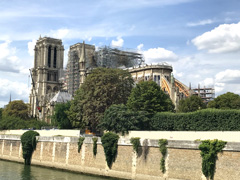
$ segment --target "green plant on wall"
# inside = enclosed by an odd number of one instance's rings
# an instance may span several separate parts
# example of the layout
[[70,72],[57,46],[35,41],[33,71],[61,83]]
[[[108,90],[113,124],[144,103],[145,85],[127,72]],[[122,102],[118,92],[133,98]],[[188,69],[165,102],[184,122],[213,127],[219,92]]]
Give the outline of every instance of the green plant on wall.
[[92,138],[93,142],[93,153],[95,157],[97,153],[97,144],[98,138]]
[[133,146],[133,150],[137,153],[138,153],[138,149],[141,144],[140,143],[140,138],[138,137],[132,137],[130,140],[130,141]]
[[166,139],[159,139],[159,149],[162,155],[162,156],[160,164],[160,168],[163,174],[164,172],[165,174],[166,169],[165,164],[165,158],[167,151],[167,147],[166,146],[168,143]]
[[31,163],[32,154],[33,152],[36,148],[37,140],[36,141],[36,136],[39,136],[39,133],[34,131],[28,131],[24,133],[23,134],[21,137],[22,149],[24,161],[25,166],[26,165],[30,165]]
[[84,137],[80,137],[78,141],[78,152],[79,154],[83,143],[85,139]]
[[226,142],[220,140],[214,139],[216,140],[205,140],[201,141],[201,145],[200,143],[199,148],[201,150],[202,164],[202,171],[206,178],[211,178],[209,179],[213,180],[215,169],[216,165],[217,155],[219,152],[222,152],[222,149],[225,147],[226,143]]
[[103,146],[106,159],[108,167],[111,168],[113,162],[115,161],[117,153],[118,146],[118,142],[119,136],[117,134],[110,132],[108,132],[104,134],[101,139],[102,145]]

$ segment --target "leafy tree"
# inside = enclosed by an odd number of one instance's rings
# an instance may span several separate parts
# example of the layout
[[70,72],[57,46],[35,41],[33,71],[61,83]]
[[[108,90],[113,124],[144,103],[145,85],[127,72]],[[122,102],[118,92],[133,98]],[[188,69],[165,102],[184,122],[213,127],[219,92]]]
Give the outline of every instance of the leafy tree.
[[101,120],[100,126],[103,130],[112,131],[116,133],[120,133],[121,132],[123,134],[128,133],[129,130],[145,130],[149,128],[149,119],[146,112],[128,110],[126,106],[122,104],[120,105],[113,105],[111,106],[105,111],[104,116]]
[[193,95],[185,99],[180,100],[178,108],[179,113],[180,112],[191,112],[206,108],[206,106],[203,101],[199,96],[197,96]]
[[90,74],[86,77],[85,81],[77,92],[71,104],[70,110],[68,112],[69,118],[73,126],[83,128],[88,125],[94,133],[97,129],[97,125],[99,124],[99,120],[103,117],[105,110],[113,104],[125,104],[130,93],[133,85],[133,80],[129,72],[119,69],[97,68],[92,70]]
[[153,81],[143,81],[139,83],[138,83],[135,88],[133,88],[130,96],[127,103],[127,107],[132,110],[135,111],[145,111],[150,113],[153,114],[157,112],[172,111],[174,110],[174,106],[169,96],[169,95],[166,94],[161,90],[159,85],[158,85]]
[[12,116],[19,117],[23,119],[27,119],[29,118],[28,115],[28,108],[27,104],[26,104],[21,100],[17,100],[13,101],[9,102],[9,103],[3,111],[3,114],[7,116]]
[[227,92],[227,93],[221,95],[216,98],[212,101],[209,102],[208,105],[209,108],[226,109],[240,109],[240,96],[237,94],[235,94],[231,92]]
[[0,119],[2,119],[2,114],[3,110],[4,109],[0,108]]
[[68,103],[60,103],[56,104],[54,110],[54,114],[51,119],[52,124],[59,127],[61,129],[70,129],[72,127],[66,112],[67,111],[70,109],[70,102],[66,102]]

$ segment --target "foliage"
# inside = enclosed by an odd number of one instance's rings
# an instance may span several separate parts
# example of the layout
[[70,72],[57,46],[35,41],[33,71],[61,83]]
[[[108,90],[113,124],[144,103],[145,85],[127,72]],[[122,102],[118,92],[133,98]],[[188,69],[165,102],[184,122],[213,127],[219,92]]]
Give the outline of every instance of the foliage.
[[227,110],[207,109],[189,113],[158,113],[154,115],[151,119],[151,123],[150,124],[151,130],[170,131],[239,131],[240,129],[240,111],[238,110]]
[[224,147],[226,143],[226,142],[215,139],[216,140],[205,140],[200,142],[203,142],[199,145],[199,149],[201,150],[202,164],[202,171],[206,178],[210,178],[212,180],[214,176],[215,169],[217,157],[217,154],[220,152],[222,152],[222,150]]
[[26,104],[21,100],[17,100],[13,101],[9,102],[10,103],[6,106],[7,107],[3,109],[3,114],[6,116],[10,116],[19,117],[23,119],[27,119],[29,118],[28,115],[28,105]]
[[240,109],[240,96],[237,94],[235,94],[231,92],[227,92],[227,93],[221,95],[216,98],[212,101],[209,102],[208,105],[209,108],[224,109]]
[[169,96],[162,91],[157,83],[153,81],[143,81],[139,83],[132,89],[131,94],[127,102],[127,104],[128,108],[134,111],[145,111],[150,113],[153,114],[157,112],[172,111],[174,110],[174,106]]
[[78,143],[78,152],[79,154],[83,143],[85,139],[84,137],[80,137]]
[[0,108],[0,119],[1,121],[2,117],[3,108]]
[[93,153],[95,157],[97,153],[97,144],[98,138],[92,138],[93,142]]
[[10,130],[19,129],[27,129],[32,128],[37,129],[41,129],[42,126],[48,126],[50,125],[43,121],[39,121],[36,119],[32,119],[24,120],[19,117],[9,116],[3,116],[1,120],[0,121],[0,130],[7,130],[12,129]]
[[124,135],[126,132],[127,134],[129,130],[143,130],[148,128],[149,126],[149,120],[148,113],[139,111],[134,111],[128,110],[126,106],[122,104],[118,105],[113,105],[111,106],[105,111],[104,116],[100,121],[100,123],[99,127],[103,130],[111,131],[116,133],[120,133],[120,132]]
[[178,108],[178,112],[191,112],[206,108],[206,106],[203,101],[199,96],[198,96],[193,95],[185,99],[180,100]]
[[36,149],[37,139],[36,141],[36,136],[40,136],[38,135],[40,134],[34,131],[28,131],[24,133],[21,137],[22,149],[23,153],[23,157],[25,161],[24,162],[25,165],[30,165],[31,163],[31,159],[33,151]]
[[100,119],[103,117],[105,110],[113,104],[125,104],[130,93],[133,85],[133,80],[129,72],[124,70],[118,69],[96,68],[91,71],[91,74],[88,75],[78,91],[75,96],[71,104],[71,107],[68,113],[71,122],[74,127],[84,128],[85,126],[89,126],[91,131],[95,132],[99,123]]
[[108,132],[104,134],[101,139],[103,148],[104,148],[104,151],[108,167],[111,168],[112,164],[115,160],[117,155],[118,143],[119,136],[117,134],[110,132]]
[[66,112],[67,111],[70,109],[70,102],[66,102],[68,103],[59,103],[55,105],[54,110],[54,114],[51,119],[52,124],[55,126],[56,126],[61,129],[72,129],[71,124],[67,115]]
[[140,138],[139,137],[135,137],[134,139],[134,137],[130,139],[131,144],[133,145],[133,150],[137,153],[138,153],[138,149],[141,144],[140,143]]
[[166,139],[159,139],[159,149],[162,155],[162,156],[160,164],[160,168],[163,174],[164,173],[165,173],[166,170],[165,165],[165,158],[167,151],[167,147],[166,146],[168,143]]

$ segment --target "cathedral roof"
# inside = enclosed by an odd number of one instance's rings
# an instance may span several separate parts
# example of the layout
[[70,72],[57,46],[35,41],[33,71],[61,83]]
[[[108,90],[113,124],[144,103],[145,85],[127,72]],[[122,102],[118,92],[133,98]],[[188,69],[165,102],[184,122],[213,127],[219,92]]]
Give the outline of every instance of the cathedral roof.
[[69,93],[65,92],[63,92],[59,91],[50,101],[50,103],[62,103],[70,101],[72,98],[72,97]]

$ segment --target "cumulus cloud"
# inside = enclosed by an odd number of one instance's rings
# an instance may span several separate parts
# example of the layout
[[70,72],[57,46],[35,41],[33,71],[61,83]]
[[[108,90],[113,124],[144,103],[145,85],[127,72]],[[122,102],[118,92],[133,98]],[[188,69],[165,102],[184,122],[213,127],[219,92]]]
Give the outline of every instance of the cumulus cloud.
[[112,40],[111,45],[117,47],[122,47],[124,43],[124,40],[119,36],[118,38],[117,36],[117,40]]
[[240,22],[236,24],[223,24],[210,31],[206,32],[192,40],[192,43],[200,50],[206,50],[210,53],[220,53],[235,52],[240,50]]
[[143,44],[139,44],[137,47],[137,50],[140,51],[141,51],[144,45]]
[[157,47],[159,48],[151,48],[146,51],[144,51],[142,52],[146,61],[146,63],[156,63],[164,61],[174,61],[178,58],[176,54],[169,50],[163,48]]
[[29,91],[26,83],[22,83],[18,81],[11,81],[7,79],[0,78],[0,106],[6,105],[9,99],[10,93],[11,93],[13,101],[15,99],[21,99],[26,102],[28,101],[28,99]]
[[[236,93],[240,93],[240,70],[236,70],[228,69],[227,70],[221,71],[216,74],[214,78],[205,78],[200,84],[205,86],[208,87],[214,86],[215,87],[215,91],[217,95],[225,93],[229,91],[232,92]],[[234,89],[232,88],[233,86],[234,88]]]
[[17,50],[16,48],[11,46],[11,41],[6,41],[0,44],[0,71],[6,72],[23,73],[28,73],[28,69],[29,69],[27,61],[25,60],[23,64],[23,62],[16,54]]
[[35,39],[31,40],[33,41],[28,42],[28,52],[30,56],[34,56],[34,50],[36,43],[37,40]]
[[205,19],[207,20],[202,20],[198,22],[193,22],[187,23],[187,26],[191,27],[200,26],[211,24],[215,22],[216,21],[214,21],[210,19]]

